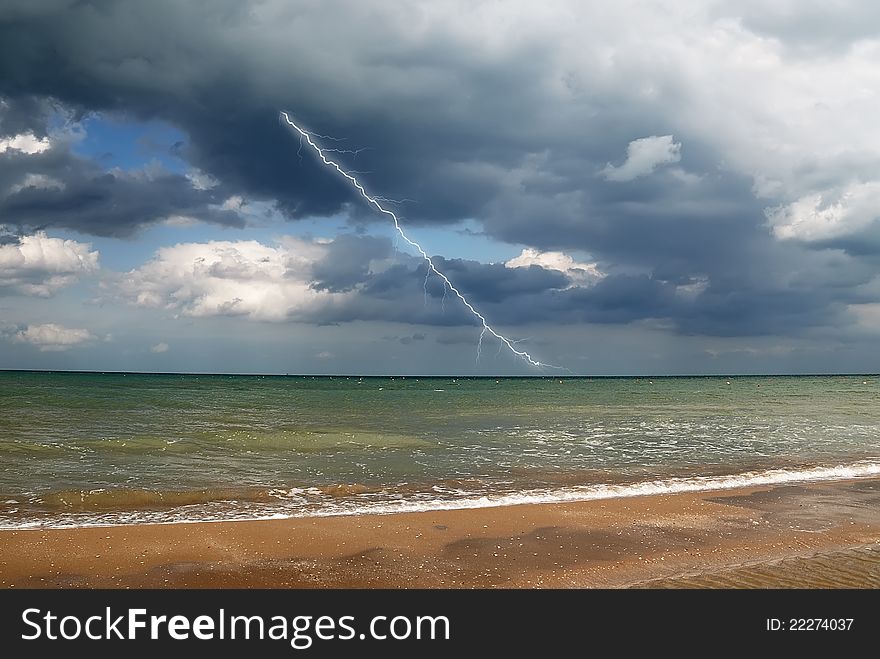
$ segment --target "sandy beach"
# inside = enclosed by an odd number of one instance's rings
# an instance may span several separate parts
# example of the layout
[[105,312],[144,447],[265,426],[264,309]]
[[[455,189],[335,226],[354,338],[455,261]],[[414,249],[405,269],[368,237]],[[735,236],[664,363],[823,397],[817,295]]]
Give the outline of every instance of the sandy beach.
[[0,585],[4,588],[54,587],[169,588],[225,587],[230,588],[510,588],[657,587],[880,587],[880,480],[857,480],[553,504],[383,515],[300,518],[281,520],[0,531]]

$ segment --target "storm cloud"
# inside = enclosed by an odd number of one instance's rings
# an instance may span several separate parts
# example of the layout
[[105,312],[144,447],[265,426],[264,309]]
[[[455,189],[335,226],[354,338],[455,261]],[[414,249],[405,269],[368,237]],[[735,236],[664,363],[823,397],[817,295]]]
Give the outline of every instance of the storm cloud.
[[[172,217],[182,216],[229,226],[242,226],[244,222],[235,210],[223,207],[227,197],[220,187],[204,188],[185,175],[168,171],[156,162],[138,170],[105,169],[99,162],[76,155],[72,149],[76,142],[76,135],[60,130],[48,137],[48,115],[42,119],[43,131],[31,129],[0,139],[0,162],[0,224],[16,228],[20,233],[53,227],[67,228],[98,236],[130,236],[142,227]],[[19,101],[7,101],[6,110],[18,109]],[[7,114],[0,111],[0,127],[6,127]],[[32,105],[25,99],[25,107]]]
[[[331,215],[350,225],[329,240],[268,244],[227,237],[211,246],[167,248],[130,271],[123,298],[192,315],[230,314],[258,320],[298,320],[319,324],[370,320],[445,326],[475,322],[426,271],[424,261],[401,254],[384,238],[360,235],[388,219],[371,211],[342,179],[321,166],[277,118],[282,109],[325,139],[344,165],[360,172],[370,192],[418,202],[401,204],[404,225],[415,232],[474,221],[487,238],[532,255],[519,267],[437,256],[435,262],[495,323],[627,324],[649,320],[680,336],[792,336],[854,324],[880,299],[880,193],[880,111],[878,66],[877,12],[872,3],[729,3],[713,2],[591,4],[480,3],[244,2],[225,0],[210,3],[56,0],[38,3],[4,2],[0,17],[0,139],[49,140],[50,148],[30,152],[10,147],[0,153],[0,223],[17,236],[58,228],[98,236],[128,237],[167,218],[184,217],[223,227],[244,228],[248,222],[229,199],[265,204],[290,224]],[[73,126],[88,116],[166,123],[185,135],[172,155],[213,182],[209,186],[157,164],[139,169],[110,169],[76,151],[58,116]],[[288,262],[296,250],[308,252],[308,266],[298,271]]]

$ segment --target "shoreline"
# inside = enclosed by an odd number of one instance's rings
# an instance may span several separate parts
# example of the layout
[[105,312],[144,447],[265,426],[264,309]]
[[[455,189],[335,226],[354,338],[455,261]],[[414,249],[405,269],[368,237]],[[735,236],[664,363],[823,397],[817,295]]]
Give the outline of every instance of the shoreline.
[[[121,516],[107,521],[53,522],[26,522],[19,526],[0,526],[0,533],[7,531],[48,530],[187,524],[256,522],[299,519],[408,514],[428,512],[471,510],[526,505],[553,505],[692,493],[700,494],[723,493],[739,489],[829,483],[852,480],[880,479],[880,463],[875,456],[843,464],[769,468],[764,470],[707,476],[673,477],[640,481],[577,486],[552,490],[530,490],[493,496],[485,495],[425,502],[400,501],[370,504],[364,508],[317,510],[298,514],[282,506],[273,511],[271,506],[262,514],[221,517],[189,517],[166,519],[175,510],[155,511],[150,509],[106,511],[104,516]],[[144,515],[141,519],[123,520],[126,515]]]
[[880,477],[832,481],[817,481],[552,503],[524,503],[495,507],[279,519],[0,530],[0,587],[5,588],[225,588],[420,588],[745,587],[786,587],[785,575],[796,577],[790,585],[825,587],[876,587],[880,556],[880,481]]

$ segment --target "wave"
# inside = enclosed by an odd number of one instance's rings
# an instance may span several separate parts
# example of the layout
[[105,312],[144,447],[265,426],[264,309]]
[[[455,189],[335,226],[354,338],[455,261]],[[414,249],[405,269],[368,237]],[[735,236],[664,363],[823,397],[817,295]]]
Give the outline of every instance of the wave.
[[[86,506],[78,505],[72,511],[37,514],[19,509],[16,500],[5,501],[7,509],[0,508],[0,529],[57,528],[130,524],[158,524],[261,520],[367,514],[387,514],[441,510],[452,510],[530,504],[545,504],[720,490],[798,483],[857,479],[880,476],[880,457],[841,465],[794,468],[778,468],[724,475],[678,477],[622,483],[602,483],[485,494],[463,487],[429,486],[425,488],[382,488],[359,485],[331,485],[318,488],[277,488],[252,492],[240,499],[233,499],[229,489],[223,499],[203,500],[198,493],[165,493],[160,496],[148,497],[150,509],[111,510],[108,504],[119,499],[104,490]],[[182,504],[162,511],[152,508],[158,501]],[[137,498],[129,493],[125,498],[127,505]]]
[[[621,484],[602,484],[577,486],[552,490],[531,490],[495,496],[491,495],[459,500],[441,501],[428,509],[459,509],[511,505],[570,502],[720,490],[804,482],[847,480],[880,476],[880,462],[864,460],[852,464],[798,469],[773,469],[720,476],[704,477],[672,478]],[[423,510],[417,507],[411,508],[406,501],[390,506],[378,505],[358,512],[388,513]]]

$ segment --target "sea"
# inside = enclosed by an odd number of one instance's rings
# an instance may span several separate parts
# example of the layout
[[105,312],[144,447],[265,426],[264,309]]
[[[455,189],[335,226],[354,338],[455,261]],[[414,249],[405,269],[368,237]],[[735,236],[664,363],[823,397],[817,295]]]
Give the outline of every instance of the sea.
[[876,476],[880,474],[880,379],[877,375],[693,377],[397,377],[221,375],[0,371],[0,529],[277,518],[397,512],[572,501]]

